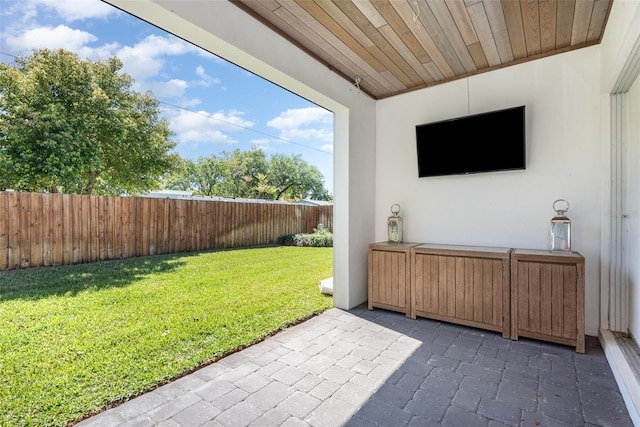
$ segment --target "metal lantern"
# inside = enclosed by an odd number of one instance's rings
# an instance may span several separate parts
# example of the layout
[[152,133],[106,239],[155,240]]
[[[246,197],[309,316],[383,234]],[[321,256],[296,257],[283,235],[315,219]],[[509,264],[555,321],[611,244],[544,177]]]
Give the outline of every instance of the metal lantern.
[[403,242],[403,219],[398,215],[400,211],[400,207],[397,203],[391,206],[392,216],[388,217],[387,223],[388,227],[388,240],[391,242]]
[[558,199],[553,204],[553,208],[557,215],[551,219],[551,251],[571,251],[571,222],[569,218],[565,216],[566,211],[570,208],[569,202],[563,199]]

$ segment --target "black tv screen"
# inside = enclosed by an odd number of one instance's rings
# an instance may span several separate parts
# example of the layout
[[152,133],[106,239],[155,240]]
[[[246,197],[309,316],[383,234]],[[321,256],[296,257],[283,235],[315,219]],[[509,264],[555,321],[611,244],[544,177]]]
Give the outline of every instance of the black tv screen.
[[425,124],[416,126],[416,133],[419,177],[427,177],[522,169],[526,169],[525,105],[507,109]]

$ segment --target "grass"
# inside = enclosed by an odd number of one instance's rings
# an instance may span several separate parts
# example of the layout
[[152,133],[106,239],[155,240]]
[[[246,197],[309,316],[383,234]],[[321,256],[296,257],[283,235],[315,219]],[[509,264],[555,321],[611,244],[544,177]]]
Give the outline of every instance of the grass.
[[246,346],[291,323],[332,306],[332,298],[318,292],[318,281],[332,276],[332,248],[269,247],[262,248],[147,257],[91,264],[23,270],[0,273],[0,426],[65,425],[115,402],[141,393],[238,348]]

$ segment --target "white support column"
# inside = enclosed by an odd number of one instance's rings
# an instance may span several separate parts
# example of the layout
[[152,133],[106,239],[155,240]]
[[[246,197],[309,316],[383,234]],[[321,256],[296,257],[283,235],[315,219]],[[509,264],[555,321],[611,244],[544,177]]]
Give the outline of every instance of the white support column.
[[609,264],[602,268],[608,268],[609,298],[608,310],[609,330],[627,333],[628,327],[629,311],[629,293],[627,275],[627,252],[628,244],[627,221],[627,208],[626,204],[628,187],[627,176],[628,172],[627,161],[628,156],[626,92],[611,94],[611,154],[610,227]]
[[[607,247],[601,263],[602,279],[602,286],[609,289],[601,295],[609,301],[603,301],[602,307],[606,312],[609,330],[627,333],[629,325],[629,309],[628,250],[628,208],[627,204],[629,187],[628,178],[629,168],[628,163],[629,143],[628,138],[629,120],[627,102],[628,93],[640,74],[640,36],[634,40],[629,40],[630,51],[611,90],[610,119],[610,169],[611,173],[610,188],[609,220],[607,226],[603,227],[603,251]],[[640,11],[634,15],[634,22],[640,23]],[[607,329],[606,325],[602,324],[601,329]]]

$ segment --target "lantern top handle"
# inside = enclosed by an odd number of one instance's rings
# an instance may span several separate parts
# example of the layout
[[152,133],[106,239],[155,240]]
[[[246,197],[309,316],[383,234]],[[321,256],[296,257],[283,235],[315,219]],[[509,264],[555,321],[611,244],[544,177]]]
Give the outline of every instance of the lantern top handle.
[[[559,215],[563,215],[569,210],[570,206],[569,202],[567,200],[563,199],[558,199],[554,201],[553,206],[553,210]],[[563,202],[565,205],[564,209],[555,207],[559,202]]]
[[391,207],[391,213],[395,216],[397,216],[399,214],[400,210],[400,205],[398,204],[393,204]]

